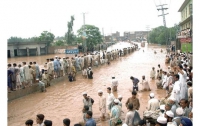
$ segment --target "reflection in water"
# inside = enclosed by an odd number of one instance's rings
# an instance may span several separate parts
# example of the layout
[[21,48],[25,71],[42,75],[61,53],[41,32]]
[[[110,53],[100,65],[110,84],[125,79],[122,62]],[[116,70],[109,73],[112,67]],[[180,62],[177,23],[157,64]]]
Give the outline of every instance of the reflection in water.
[[[93,73],[94,71],[93,79],[84,79],[79,73],[77,76],[77,81],[73,82],[68,82],[67,78],[63,79],[65,80],[47,88],[47,92],[43,93],[37,92],[21,98],[8,102],[8,126],[24,125],[24,122],[28,119],[34,119],[34,125],[36,126],[36,114],[41,113],[45,115],[45,119],[53,120],[53,126],[62,126],[62,120],[65,118],[70,118],[72,126],[82,120],[82,109],[83,105],[82,100],[82,92],[87,92],[95,101],[93,107],[93,116],[97,121],[99,126],[108,126],[108,121],[102,122],[98,121],[99,116],[98,95],[97,91],[100,89],[104,91],[104,95],[106,95],[106,88],[111,85],[111,78],[113,74],[118,80],[119,84],[117,93],[114,93],[115,96],[121,95],[123,96],[122,103],[122,110],[125,112],[122,114],[123,120],[127,111],[125,104],[126,100],[131,96],[132,83],[129,76],[135,76],[141,80],[142,75],[145,75],[148,80],[149,80],[151,89],[155,93],[155,97],[158,98],[165,96],[165,91],[158,89],[157,91],[155,81],[150,80],[150,71],[153,66],[157,69],[157,64],[161,64],[161,68],[165,69],[167,68],[164,62],[165,57],[166,53],[160,53],[160,48],[152,47],[148,47],[146,46],[140,50],[119,59],[112,61],[110,65],[104,65],[97,67],[93,67]],[[45,62],[45,59],[50,58],[55,56],[53,55],[46,55],[48,56],[28,57],[14,58],[8,59],[8,62],[15,62],[17,63],[23,61],[35,61],[41,64]],[[148,91],[146,92],[138,92],[137,96],[140,100],[141,106],[139,112],[142,118],[143,116],[143,111],[146,109],[149,98],[148,96],[150,92]],[[66,56],[66,54],[57,54],[61,57]],[[154,54],[154,50],[157,50],[158,54]],[[142,50],[144,49],[144,53]]]

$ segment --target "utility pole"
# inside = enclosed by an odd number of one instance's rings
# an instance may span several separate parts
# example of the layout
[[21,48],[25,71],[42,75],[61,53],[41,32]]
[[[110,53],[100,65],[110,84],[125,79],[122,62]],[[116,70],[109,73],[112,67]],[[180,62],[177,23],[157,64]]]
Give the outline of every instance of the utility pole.
[[[163,16],[163,23],[165,28],[166,28],[166,24],[165,15],[167,15],[168,13],[165,14],[164,11],[165,10],[169,9],[167,8],[162,7],[168,4],[161,4],[163,5],[159,5],[156,7],[160,7],[162,8],[157,8],[158,12],[160,9],[162,11],[162,15],[158,15],[158,17],[161,16]],[[166,46],[167,48],[167,43],[168,41],[166,33],[165,34]]]
[[162,7],[168,4],[161,4],[163,5],[159,5],[156,7],[160,7],[162,8],[157,8],[158,12],[160,10],[162,10],[162,15],[157,15],[159,16],[163,16],[163,23],[166,28],[166,24],[165,15],[170,14],[168,13],[164,14],[164,10],[165,10],[169,9],[167,8]]
[[149,25],[146,25],[147,35],[147,43],[149,43],[149,38],[148,40],[149,36]]
[[85,14],[88,14],[86,13],[82,13],[83,15],[83,32],[85,36],[84,35],[85,39],[85,40],[84,44],[85,42],[84,47],[84,52],[87,52],[87,45],[86,38],[85,25]]

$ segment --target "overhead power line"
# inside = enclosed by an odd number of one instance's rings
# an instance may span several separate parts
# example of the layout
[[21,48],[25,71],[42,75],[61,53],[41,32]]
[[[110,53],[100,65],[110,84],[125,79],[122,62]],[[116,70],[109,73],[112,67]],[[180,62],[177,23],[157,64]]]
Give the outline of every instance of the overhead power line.
[[[163,23],[166,28],[166,22],[165,15],[170,14],[168,13],[164,14],[166,13],[163,12],[169,8],[163,7],[164,6],[168,4],[163,4],[161,5],[156,6],[158,11],[160,11],[161,9],[162,13],[163,14],[157,16],[162,16],[163,18]],[[159,7],[161,8],[158,8]]]

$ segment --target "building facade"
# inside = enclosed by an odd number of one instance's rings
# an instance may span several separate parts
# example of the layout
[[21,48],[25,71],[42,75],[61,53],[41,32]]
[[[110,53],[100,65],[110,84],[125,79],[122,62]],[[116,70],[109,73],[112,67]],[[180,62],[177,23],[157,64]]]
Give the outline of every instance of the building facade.
[[192,39],[193,23],[193,4],[192,0],[185,0],[181,6],[178,11],[179,12],[181,13],[181,22],[179,23],[180,31],[178,33],[177,37],[181,45],[181,50],[184,51],[192,51]]
[[32,56],[43,55],[47,54],[47,42],[8,42],[7,45],[8,43],[7,48],[7,56],[8,58],[12,57],[25,56]]

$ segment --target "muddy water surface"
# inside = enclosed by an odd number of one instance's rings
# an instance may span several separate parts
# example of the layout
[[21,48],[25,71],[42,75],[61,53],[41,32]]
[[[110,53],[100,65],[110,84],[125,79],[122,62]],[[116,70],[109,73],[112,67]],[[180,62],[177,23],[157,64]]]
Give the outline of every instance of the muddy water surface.
[[[167,68],[164,62],[166,53],[160,53],[161,47],[151,46],[145,47],[140,49],[140,50],[121,58],[114,61],[112,61],[110,65],[104,65],[97,67],[93,67],[94,75],[92,80],[84,79],[79,72],[77,76],[77,81],[73,82],[68,82],[67,78],[63,81],[51,86],[47,88],[47,92],[43,93],[37,92],[21,98],[8,102],[8,126],[22,126],[27,119],[34,119],[34,126],[36,126],[36,115],[40,113],[44,114],[46,119],[53,120],[53,126],[62,126],[62,120],[65,118],[70,118],[72,126],[82,120],[82,113],[81,111],[83,106],[82,99],[82,92],[87,92],[95,101],[93,107],[93,116],[97,122],[97,126],[108,126],[108,121],[100,122],[99,120],[98,95],[97,91],[100,89],[104,91],[104,95],[107,95],[106,88],[111,85],[111,77],[114,75],[118,80],[119,84],[117,93],[114,93],[114,96],[123,95],[122,104],[123,102],[122,109],[124,113],[121,118],[124,118],[127,111],[125,104],[126,100],[131,96],[132,83],[129,76],[135,76],[141,80],[142,75],[145,75],[148,80],[149,80],[151,89],[155,93],[155,97],[158,98],[165,96],[164,90],[156,89],[155,81],[150,80],[149,76],[151,68],[155,67],[157,71],[157,64],[160,64],[163,69]],[[47,58],[55,57],[55,55],[48,55],[46,56],[30,57],[12,58],[8,59],[8,62],[35,61],[41,64],[45,62]],[[139,98],[141,106],[139,112],[142,118],[142,112],[146,109],[149,98],[148,96],[150,92],[146,91],[147,92],[138,92],[137,98]],[[61,57],[66,56],[65,54],[57,54]],[[154,54],[154,50],[157,50],[158,54]]]

